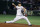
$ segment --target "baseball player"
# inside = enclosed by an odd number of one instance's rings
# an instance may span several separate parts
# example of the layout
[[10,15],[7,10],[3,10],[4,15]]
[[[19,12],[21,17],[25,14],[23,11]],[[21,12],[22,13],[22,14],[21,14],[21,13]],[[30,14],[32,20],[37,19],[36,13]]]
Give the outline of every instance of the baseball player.
[[[13,2],[12,5],[14,5],[15,8],[17,8],[16,18],[15,16],[14,20],[8,21],[5,22],[8,23],[13,23],[19,20],[20,19],[25,19],[28,23],[28,25],[32,25],[31,24],[27,17],[25,15],[24,17],[26,9],[22,6],[21,7],[21,2],[20,4],[19,2],[17,7]],[[22,14],[22,10],[24,10],[24,12]],[[24,16],[23,14],[24,13]]]

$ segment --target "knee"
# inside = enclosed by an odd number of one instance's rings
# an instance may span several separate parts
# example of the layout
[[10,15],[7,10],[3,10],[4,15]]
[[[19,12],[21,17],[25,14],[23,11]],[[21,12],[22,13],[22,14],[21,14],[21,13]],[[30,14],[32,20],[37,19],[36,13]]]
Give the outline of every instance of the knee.
[[26,16],[25,19],[28,19]]

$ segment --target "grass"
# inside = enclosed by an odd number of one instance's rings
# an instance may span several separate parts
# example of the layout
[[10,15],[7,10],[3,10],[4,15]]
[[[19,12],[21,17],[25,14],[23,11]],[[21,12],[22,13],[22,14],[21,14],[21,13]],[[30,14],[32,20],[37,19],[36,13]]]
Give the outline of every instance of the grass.
[[[35,25],[40,25],[40,16],[27,16],[31,23]],[[13,20],[15,17],[15,15],[0,15],[0,23],[4,23],[2,22]],[[18,23],[27,24],[26,20],[22,19],[19,20],[14,23]]]

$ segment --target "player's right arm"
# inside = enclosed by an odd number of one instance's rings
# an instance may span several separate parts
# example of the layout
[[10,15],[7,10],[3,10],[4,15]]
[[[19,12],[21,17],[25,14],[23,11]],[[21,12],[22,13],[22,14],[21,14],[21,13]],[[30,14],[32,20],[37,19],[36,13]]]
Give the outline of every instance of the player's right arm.
[[16,6],[13,2],[12,5],[14,5],[15,9],[16,7]]

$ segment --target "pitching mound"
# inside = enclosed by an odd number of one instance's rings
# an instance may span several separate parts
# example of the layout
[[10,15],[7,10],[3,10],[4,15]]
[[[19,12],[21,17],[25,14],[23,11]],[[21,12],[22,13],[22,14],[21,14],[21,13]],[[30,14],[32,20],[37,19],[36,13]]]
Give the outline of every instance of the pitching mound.
[[40,25],[35,25],[29,26],[26,24],[19,24],[13,23],[9,24],[5,23],[0,23],[0,27],[40,27]]

